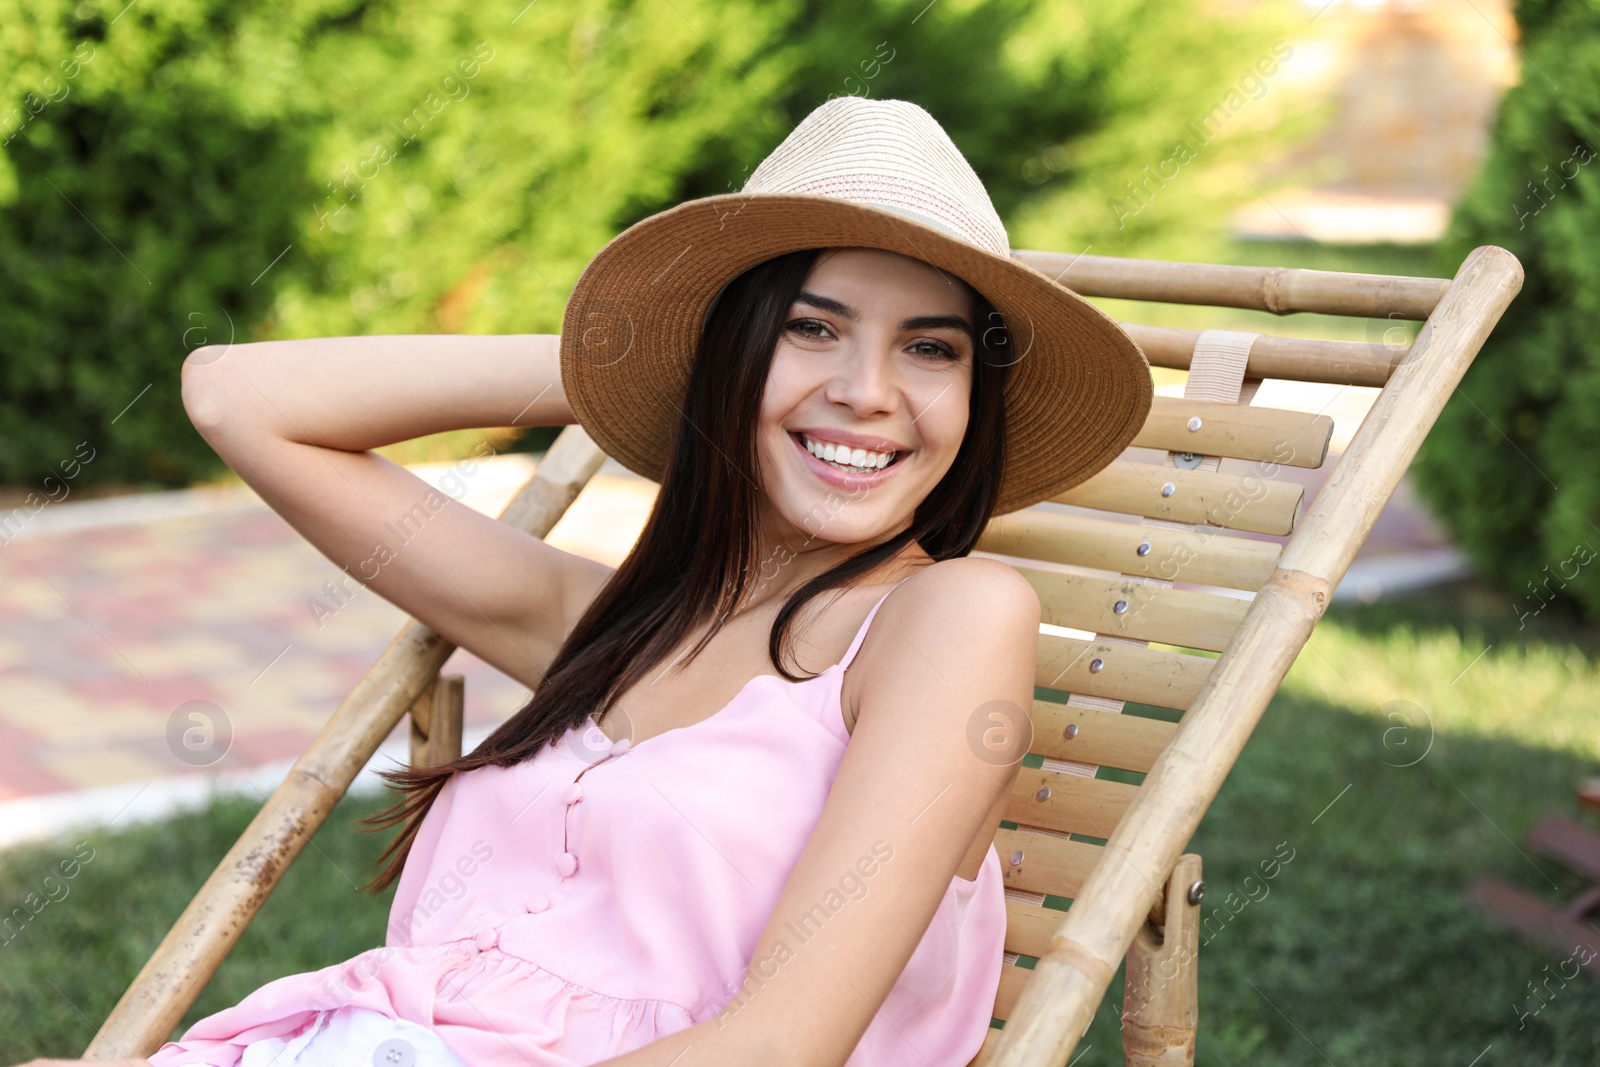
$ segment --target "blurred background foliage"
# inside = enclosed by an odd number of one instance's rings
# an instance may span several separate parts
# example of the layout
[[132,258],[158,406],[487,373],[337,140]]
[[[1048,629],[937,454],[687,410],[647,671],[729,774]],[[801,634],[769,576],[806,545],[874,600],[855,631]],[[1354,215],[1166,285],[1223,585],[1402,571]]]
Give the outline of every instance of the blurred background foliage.
[[1492,243],[1513,251],[1525,269],[1526,281],[1442,413],[1413,466],[1419,491],[1484,577],[1510,591],[1520,611],[1536,613],[1559,593],[1566,592],[1593,618],[1600,618],[1600,356],[1600,243],[1600,53],[1600,6],[1589,0],[1540,0],[1517,5],[1516,15],[1523,32],[1524,80],[1504,96],[1488,157],[1455,213],[1450,233],[1439,245],[1438,265],[1450,272],[1473,247]]
[[[591,256],[626,225],[685,198],[737,191],[755,164],[830,94],[914,99],[937,116],[982,175],[1018,247],[1133,251],[1215,238],[1242,185],[1225,177],[1252,144],[1239,130],[1201,154],[1146,210],[1118,219],[1122,185],[1168,157],[1188,126],[1271,49],[1274,19],[1220,19],[1194,0],[1107,0],[1092,13],[1035,0],[777,0],[648,0],[586,4],[286,0],[260,7],[205,0],[123,7],[123,0],[0,0],[0,439],[0,485],[27,486],[93,448],[74,485],[177,486],[227,473],[184,416],[177,386],[181,361],[191,348],[228,341],[358,334],[557,332],[567,292]],[[443,452],[397,449],[403,459],[446,458],[453,444]]]

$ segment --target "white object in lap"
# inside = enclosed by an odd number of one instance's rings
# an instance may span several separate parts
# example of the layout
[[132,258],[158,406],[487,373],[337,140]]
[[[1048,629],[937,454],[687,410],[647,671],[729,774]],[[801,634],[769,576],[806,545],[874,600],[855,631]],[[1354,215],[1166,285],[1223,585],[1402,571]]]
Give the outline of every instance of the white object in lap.
[[271,1037],[251,1043],[244,1052],[239,1067],[421,1067],[466,1067],[433,1030],[410,1021],[394,1019],[369,1009],[347,1006],[319,1013],[312,1025],[292,1038]]

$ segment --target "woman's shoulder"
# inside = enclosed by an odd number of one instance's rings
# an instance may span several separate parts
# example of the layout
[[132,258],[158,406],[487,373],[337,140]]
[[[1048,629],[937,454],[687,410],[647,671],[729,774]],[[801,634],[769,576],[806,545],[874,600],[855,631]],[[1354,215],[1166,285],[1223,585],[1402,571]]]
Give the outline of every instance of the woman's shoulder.
[[1038,606],[1038,597],[1032,585],[1022,573],[1007,563],[989,558],[965,556],[927,563],[896,587],[897,591],[884,601],[884,611],[897,599],[901,610],[936,611],[979,603],[992,604],[1002,611],[1025,613]]
[[1031,675],[1042,609],[1035,589],[1019,571],[1002,561],[978,557],[960,557],[926,564],[889,590],[869,624],[851,668],[846,674],[842,697],[845,722],[854,723],[860,695],[880,686],[893,690],[911,674],[931,670],[947,676],[984,674],[1014,659]]
[[980,557],[959,557],[925,564],[890,589],[867,628],[858,658],[859,673],[869,675],[907,658],[923,662],[981,662],[1012,643],[1037,637],[1041,608],[1031,583],[1009,563]]

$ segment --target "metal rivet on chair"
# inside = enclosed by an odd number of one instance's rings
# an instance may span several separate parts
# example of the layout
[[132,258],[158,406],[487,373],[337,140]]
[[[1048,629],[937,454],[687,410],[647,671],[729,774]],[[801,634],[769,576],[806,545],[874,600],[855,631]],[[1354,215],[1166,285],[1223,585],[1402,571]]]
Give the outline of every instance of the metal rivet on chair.
[[1147,541],[1143,541],[1136,547],[1136,554],[1142,557],[1148,555],[1151,550],[1151,544]]
[[1089,665],[1089,671],[1092,673],[1098,673],[1103,669],[1104,663],[1102,658],[1094,658]]
[[1063,733],[1066,740],[1072,740],[1078,735],[1079,727],[1077,723],[1070,723],[1065,726]]
[[1187,892],[1187,900],[1192,905],[1197,905],[1203,897],[1205,889],[1204,881],[1197,880],[1189,888]]
[[1047,784],[1039,789],[1036,795],[1036,800],[1043,802],[1048,800],[1052,792]]
[[1198,468],[1203,458],[1200,454],[1189,452],[1179,452],[1174,457],[1174,465],[1180,469],[1191,470]]
[[1195,416],[1188,419],[1187,428],[1190,432],[1196,432],[1201,429],[1202,421],[1199,416]]
[[1009,859],[1012,866],[1021,866],[1023,859],[1023,850],[1015,850],[1010,855]]
[[1175,484],[1171,482],[1166,482],[1161,488],[1160,493],[1162,497],[1171,497],[1175,492]]
[[1114,603],[1113,609],[1114,613],[1119,615],[1125,613],[1128,608],[1128,602],[1125,600],[1119,600]]

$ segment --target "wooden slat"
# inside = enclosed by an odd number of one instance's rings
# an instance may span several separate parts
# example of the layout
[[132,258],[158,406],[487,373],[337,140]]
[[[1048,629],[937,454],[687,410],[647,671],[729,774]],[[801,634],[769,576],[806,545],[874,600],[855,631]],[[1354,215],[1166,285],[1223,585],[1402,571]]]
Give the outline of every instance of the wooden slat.
[[[1295,513],[1304,495],[1304,486],[1286,480],[1269,478],[1252,471],[1242,475],[1183,469],[1119,459],[1086,481],[1051,500],[1055,502],[1191,524],[1199,524],[1274,535],[1287,535],[1293,531]],[[1162,495],[1168,483],[1173,491]]]
[[1107,712],[1036,700],[1033,705],[1034,736],[1030,751],[1042,756],[1144,773],[1148,771],[1177,729],[1177,724],[1131,714]]
[[1133,300],[1243,308],[1281,315],[1303,312],[1353,316],[1423,320],[1429,317],[1451,283],[1446,279],[1360,274],[1292,268],[1204,264],[1014,249],[1012,257],[1082,295]]
[[1055,931],[1060,926],[1065,911],[1015,900],[1007,899],[1005,904],[1007,920],[1004,951],[1037,958],[1044,954]]
[[1092,641],[1041,633],[1036,660],[1036,685],[1065,692],[1103,697],[1186,711],[1217,661],[1207,657],[1106,641]]
[[[1071,773],[1024,767],[1018,771],[1001,818],[1021,825],[1102,838],[1109,836],[1138,791],[1138,787],[1114,781],[1090,778]],[[1009,856],[1001,856],[1002,870],[1010,867]]]
[[1115,579],[1016,567],[1040,596],[1044,624],[1085,630],[1095,633],[1220,652],[1226,647],[1251,603],[1246,600],[1123,579]]
[[[1064,919],[1065,909],[1052,908],[1007,898],[1005,902],[1006,913],[1005,952],[1036,958],[1042,957],[1047,951],[1055,933]],[[1151,922],[1159,926],[1166,923],[1166,892],[1157,902],[1161,907],[1152,909]],[[1185,885],[1199,878],[1193,876]]]
[[[1381,388],[1409,352],[1409,346],[1276,336],[1261,333],[1251,346],[1245,371],[1246,377],[1276,379]],[[1131,335],[1153,366],[1189,370],[1200,331],[1120,322],[1120,326]]]
[[1276,543],[1239,537],[1197,533],[1078,515],[1026,509],[993,518],[975,547],[977,551],[1104,570],[1170,581],[1181,581],[1254,591],[1266,581],[1283,549]]
[[1023,988],[1033,973],[1030,969],[1010,964],[1002,964],[1000,981],[997,992],[993,1017],[1005,1020],[1009,1018],[1022,992]]
[[441,675],[429,683],[410,708],[410,762],[413,767],[436,766],[454,761],[461,756],[464,713],[464,675]]
[[1583,780],[1575,790],[1575,797],[1581,805],[1590,810],[1600,812],[1600,778],[1588,778]]
[[1600,978],[1600,936],[1589,923],[1569,917],[1537,896],[1491,876],[1480,876],[1469,891],[1469,898],[1479,909],[1555,953],[1570,954],[1579,946],[1587,947],[1591,953],[1587,961],[1581,964],[1594,978]]
[[1025,892],[1073,898],[1103,854],[1103,847],[1096,844],[1020,829],[1002,828],[998,828],[992,843],[1000,860],[1005,887]]
[[1551,813],[1545,815],[1527,832],[1526,841],[1531,850],[1556,862],[1590,881],[1600,883],[1600,834],[1559,814]]
[[[1131,443],[1136,446],[1310,468],[1320,467],[1325,461],[1334,423],[1330,416],[1280,409],[1156,395],[1144,426]],[[1200,419],[1197,430],[1188,429],[1193,419]]]

